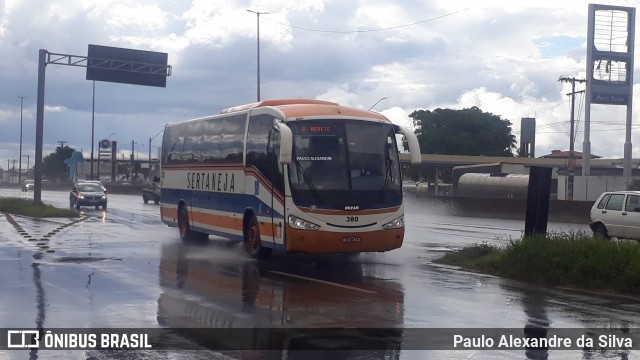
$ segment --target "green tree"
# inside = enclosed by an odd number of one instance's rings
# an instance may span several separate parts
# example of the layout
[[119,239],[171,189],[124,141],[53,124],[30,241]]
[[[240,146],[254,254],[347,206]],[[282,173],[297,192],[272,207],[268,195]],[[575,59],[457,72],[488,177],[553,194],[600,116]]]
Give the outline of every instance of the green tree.
[[70,158],[75,149],[71,148],[67,146],[62,147],[58,146],[54,152],[50,154],[43,158],[43,175],[48,179],[54,181],[63,181],[68,179],[68,165],[63,162]]
[[511,122],[491,113],[486,113],[475,107],[458,110],[449,109],[423,110],[417,110],[409,115],[412,119],[421,148],[421,152],[425,154],[435,154],[485,156],[499,156],[514,157],[513,151],[516,147],[516,138],[511,132]]

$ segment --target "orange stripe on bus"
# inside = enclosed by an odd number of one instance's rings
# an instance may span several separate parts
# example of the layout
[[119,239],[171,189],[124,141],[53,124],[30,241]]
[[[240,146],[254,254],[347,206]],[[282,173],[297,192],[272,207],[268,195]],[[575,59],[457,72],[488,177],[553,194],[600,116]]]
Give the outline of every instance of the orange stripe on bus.
[[333,210],[329,209],[312,209],[308,207],[300,207],[300,210],[306,213],[312,214],[333,215],[343,215],[347,216],[354,215],[372,215],[377,214],[392,213],[397,211],[401,207],[397,206],[397,207],[386,208],[380,209],[373,209],[352,211],[350,210],[347,211],[340,209]]
[[242,232],[242,217],[236,217],[229,215],[218,215],[206,213],[197,210],[189,212],[189,217],[192,221],[193,224],[198,223],[238,231]]
[[278,108],[285,114],[288,119],[311,116],[315,117],[324,116],[329,117],[325,120],[331,121],[331,117],[356,117],[364,119],[370,119],[371,121],[375,121],[387,123],[391,123],[392,122],[382,115],[361,109],[340,106],[314,105],[285,105]]
[[264,238],[269,237],[273,237],[274,235],[273,227],[271,222],[259,222],[259,229],[261,237],[261,240],[267,240]]
[[[196,210],[190,212],[189,216],[193,223],[203,224],[241,232],[243,231],[243,220],[242,216],[222,215],[210,214]],[[263,237],[274,236],[273,228],[270,222],[259,222],[259,229],[260,233]]]
[[174,220],[175,221],[177,221],[177,218],[178,212],[176,208],[160,207],[161,218],[170,218]]

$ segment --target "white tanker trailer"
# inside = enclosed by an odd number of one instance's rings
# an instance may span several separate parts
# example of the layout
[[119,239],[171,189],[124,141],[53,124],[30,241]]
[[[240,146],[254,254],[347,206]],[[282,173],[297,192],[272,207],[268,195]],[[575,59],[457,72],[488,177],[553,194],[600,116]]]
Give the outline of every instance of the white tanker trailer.
[[478,173],[464,173],[459,179],[455,195],[459,197],[508,198],[527,198],[529,175],[496,173],[498,174]]

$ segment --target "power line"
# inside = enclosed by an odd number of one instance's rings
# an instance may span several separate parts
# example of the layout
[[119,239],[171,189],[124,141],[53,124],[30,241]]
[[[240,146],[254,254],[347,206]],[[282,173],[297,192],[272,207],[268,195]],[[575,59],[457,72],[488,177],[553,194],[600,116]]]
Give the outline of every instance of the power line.
[[270,21],[278,25],[295,29],[313,32],[328,33],[344,34],[357,33],[362,33],[377,32],[397,29],[407,27],[413,26],[437,20],[451,16],[468,10],[473,7],[468,7],[466,8],[428,19],[419,21],[412,23],[389,27],[372,29],[360,30],[335,30],[315,29],[298,26],[277,22],[270,19],[264,19]]

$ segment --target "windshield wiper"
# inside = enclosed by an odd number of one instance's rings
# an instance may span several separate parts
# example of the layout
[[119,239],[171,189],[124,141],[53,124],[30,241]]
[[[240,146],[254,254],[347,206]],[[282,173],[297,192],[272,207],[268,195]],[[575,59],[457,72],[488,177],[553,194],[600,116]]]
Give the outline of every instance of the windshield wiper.
[[295,162],[296,168],[299,174],[301,174],[303,179],[310,190],[312,196],[315,201],[317,202],[321,201],[319,196],[316,188],[311,180],[305,172],[300,163],[296,158]]
[[383,184],[379,192],[379,201],[383,201],[384,199],[385,194],[388,189],[390,180],[392,176],[391,160],[388,155],[388,151],[387,154],[385,161],[385,175]]

